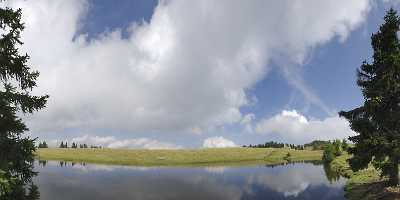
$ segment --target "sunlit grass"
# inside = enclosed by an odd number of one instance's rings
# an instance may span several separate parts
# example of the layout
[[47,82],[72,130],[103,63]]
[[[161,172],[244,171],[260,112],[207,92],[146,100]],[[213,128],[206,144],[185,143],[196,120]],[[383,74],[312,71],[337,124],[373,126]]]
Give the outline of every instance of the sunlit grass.
[[332,161],[331,166],[333,170],[335,170],[348,179],[345,188],[346,194],[346,198],[351,200],[366,199],[375,199],[379,196],[392,196],[397,194],[395,194],[385,190],[385,179],[381,179],[379,175],[379,171],[377,170],[371,165],[366,169],[355,172],[352,171],[347,161],[351,156],[347,154],[338,157]]
[[37,159],[46,160],[55,160],[77,162],[83,162],[105,164],[126,165],[149,166],[173,166],[212,165],[236,165],[257,164],[261,163],[266,164],[271,164],[287,162],[284,158],[289,151],[291,161],[314,160],[321,160],[322,155],[322,151],[299,150],[264,148],[235,148],[203,149],[162,150],[141,150],[137,149],[133,150],[123,149],[70,149],[51,148],[47,149],[39,149],[37,152]]

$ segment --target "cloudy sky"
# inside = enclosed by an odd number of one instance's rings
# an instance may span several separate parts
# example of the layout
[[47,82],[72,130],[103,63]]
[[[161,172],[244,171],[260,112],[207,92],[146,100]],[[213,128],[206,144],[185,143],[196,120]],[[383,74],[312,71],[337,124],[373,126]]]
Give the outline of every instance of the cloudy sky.
[[316,139],[344,138],[352,134],[346,121],[337,116],[337,111],[350,109],[362,103],[362,96],[355,84],[356,70],[362,61],[371,57],[370,35],[377,30],[387,9],[391,6],[399,9],[398,2],[391,0],[279,0],[221,1],[207,0],[198,1],[176,0],[155,1],[145,0],[121,0],[117,1],[99,0],[12,0],[2,5],[22,9],[26,28],[23,34],[24,46],[20,49],[31,56],[30,65],[41,72],[37,87],[33,92],[37,94],[49,94],[50,98],[46,109],[31,116],[23,116],[30,128],[30,134],[52,144],[64,140],[121,148],[223,147],[263,142],[271,140],[301,144]]

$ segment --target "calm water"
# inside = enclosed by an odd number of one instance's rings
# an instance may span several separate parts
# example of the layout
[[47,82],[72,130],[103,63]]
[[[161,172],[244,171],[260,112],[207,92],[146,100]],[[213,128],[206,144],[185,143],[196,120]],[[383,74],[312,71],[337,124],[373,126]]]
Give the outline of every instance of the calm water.
[[98,200],[141,199],[145,200],[170,199],[219,199],[223,200],[248,199],[317,199],[321,200],[336,199],[344,199],[343,192],[344,179],[331,174],[327,177],[323,166],[309,163],[300,163],[281,166],[227,167],[183,168],[159,168],[137,167],[111,166],[87,164],[78,164],[53,162],[48,162],[44,165],[36,165],[36,170],[41,172],[34,182],[39,186],[42,200],[67,200],[94,199]]

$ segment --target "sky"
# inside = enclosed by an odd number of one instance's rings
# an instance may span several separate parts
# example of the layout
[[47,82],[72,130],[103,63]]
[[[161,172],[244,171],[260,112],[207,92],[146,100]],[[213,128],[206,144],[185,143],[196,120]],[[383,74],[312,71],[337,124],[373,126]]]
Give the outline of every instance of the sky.
[[178,148],[227,147],[261,143],[271,140],[288,143],[302,144],[317,139],[325,140],[348,137],[355,134],[350,129],[347,121],[338,116],[338,111],[351,109],[363,104],[362,94],[356,84],[356,70],[364,60],[371,60],[370,35],[378,30],[386,10],[392,7],[399,9],[397,0],[297,0],[266,1],[262,0],[239,1],[131,0],[110,1],[106,0],[12,0],[0,5],[22,9],[24,22],[26,27],[22,35],[23,45],[19,50],[30,55],[29,65],[42,73],[33,94],[50,94],[47,108],[32,115],[21,115],[30,129],[29,134],[54,146],[63,141],[84,143],[113,148]]

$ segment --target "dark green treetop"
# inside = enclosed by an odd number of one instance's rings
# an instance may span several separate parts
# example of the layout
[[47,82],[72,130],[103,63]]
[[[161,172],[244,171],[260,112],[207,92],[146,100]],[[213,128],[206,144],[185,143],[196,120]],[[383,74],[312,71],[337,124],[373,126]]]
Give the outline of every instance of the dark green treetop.
[[40,74],[36,71],[34,71],[27,65],[29,57],[27,54],[20,54],[19,47],[23,44],[20,39],[20,35],[24,28],[21,18],[21,9],[15,10],[8,8],[0,8],[0,28],[2,31],[0,39],[0,188],[2,191],[0,194],[0,199],[29,199],[36,196],[37,188],[33,185],[24,188],[23,184],[30,184],[35,173],[33,172],[34,150],[35,152],[34,140],[28,137],[24,137],[23,133],[29,130],[17,114],[18,113],[32,113],[45,107],[48,96],[35,96],[30,94],[33,88],[36,87],[36,80]]
[[398,36],[400,21],[395,10],[391,8],[384,18],[384,22],[380,27],[379,31],[371,36],[373,52],[373,59],[371,63],[364,61],[358,71],[358,78],[357,85],[361,88],[364,99],[364,105],[347,112],[343,111],[338,113],[350,122],[351,127],[358,135],[348,138],[356,145],[348,150],[354,156],[348,161],[353,170],[359,170],[367,167],[371,161],[377,168],[382,169],[382,176],[389,176],[391,185],[398,185],[398,167],[400,152],[400,45]]

